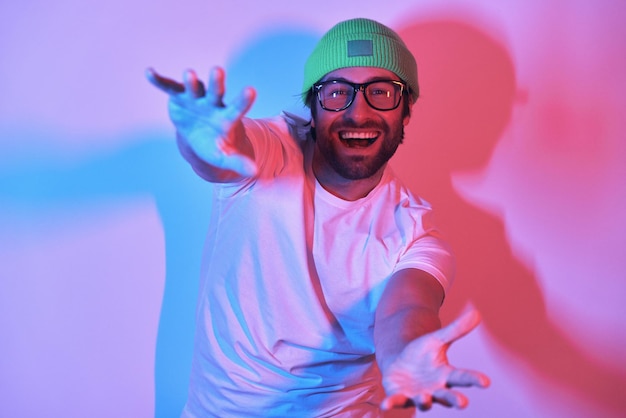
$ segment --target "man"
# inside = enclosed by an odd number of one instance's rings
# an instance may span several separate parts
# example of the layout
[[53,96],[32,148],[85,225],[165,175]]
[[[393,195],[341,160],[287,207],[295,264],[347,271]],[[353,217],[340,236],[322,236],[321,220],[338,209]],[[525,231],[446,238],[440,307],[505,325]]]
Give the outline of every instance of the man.
[[479,315],[472,311],[442,329],[438,313],[453,274],[453,261],[449,249],[431,223],[431,208],[422,200],[414,196],[396,179],[387,164],[401,142],[419,91],[415,59],[395,32],[380,23],[364,18],[337,23],[321,40],[305,65],[303,98],[312,115],[310,122],[286,114],[274,119],[252,120],[244,117],[255,99],[255,90],[248,88],[231,104],[224,104],[224,71],[218,68],[211,71],[206,90],[193,71],[186,72],[182,85],[148,70],[149,81],[170,95],[169,108],[181,153],[199,176],[214,184],[212,215],[203,264],[198,305],[196,339],[189,395],[182,417],[234,416],[377,417],[386,409],[416,406],[425,411],[435,403],[463,408],[468,400],[453,386],[487,386],[490,380],[481,373],[450,367],[445,354],[449,345],[478,325]]

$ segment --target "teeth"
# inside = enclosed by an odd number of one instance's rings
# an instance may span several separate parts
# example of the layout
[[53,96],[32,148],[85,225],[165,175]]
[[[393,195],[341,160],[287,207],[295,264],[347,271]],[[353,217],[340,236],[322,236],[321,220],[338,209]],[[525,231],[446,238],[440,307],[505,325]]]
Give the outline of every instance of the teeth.
[[352,139],[369,140],[373,139],[377,137],[377,133],[373,132],[341,132],[340,135],[341,139],[348,140]]

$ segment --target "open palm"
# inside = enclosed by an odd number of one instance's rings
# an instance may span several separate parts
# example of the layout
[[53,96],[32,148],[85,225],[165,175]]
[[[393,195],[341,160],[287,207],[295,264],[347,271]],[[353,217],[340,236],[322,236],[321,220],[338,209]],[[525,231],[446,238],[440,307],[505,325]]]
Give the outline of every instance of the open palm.
[[470,311],[460,317],[449,325],[436,331],[424,335],[410,342],[392,363],[383,370],[383,383],[387,396],[381,405],[381,409],[386,410],[393,408],[415,406],[421,410],[427,410],[431,408],[433,403],[462,408],[466,406],[468,401],[466,396],[451,388],[473,386],[485,387],[489,385],[489,378],[480,372],[456,368],[448,364],[447,351],[451,344],[468,333],[477,326],[480,321],[480,317],[477,311]]
[[226,170],[230,170],[243,176],[251,176],[256,170],[254,162],[248,157],[239,152],[238,147],[245,135],[242,119],[251,107],[256,95],[254,89],[246,88],[232,103],[224,104],[223,99],[225,90],[224,83],[224,71],[220,68],[214,68],[211,72],[206,89],[193,70],[185,71],[183,84],[161,76],[150,68],[146,74],[148,80],[159,89],[167,93],[170,97],[168,106],[170,118],[175,126],[178,134],[198,158],[211,166]]

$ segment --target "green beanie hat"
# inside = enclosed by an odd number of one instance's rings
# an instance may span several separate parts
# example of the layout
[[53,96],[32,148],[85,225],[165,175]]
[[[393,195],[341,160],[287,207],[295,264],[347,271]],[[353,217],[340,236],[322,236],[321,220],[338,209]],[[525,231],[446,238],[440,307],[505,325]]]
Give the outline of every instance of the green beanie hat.
[[417,77],[417,65],[414,57],[396,32],[384,25],[373,20],[362,18],[357,18],[338,23],[323,36],[308,59],[305,65],[302,97],[305,102],[312,86],[328,73],[338,69],[350,67],[374,67],[386,69],[394,73],[408,84],[414,103],[419,95],[419,89]]

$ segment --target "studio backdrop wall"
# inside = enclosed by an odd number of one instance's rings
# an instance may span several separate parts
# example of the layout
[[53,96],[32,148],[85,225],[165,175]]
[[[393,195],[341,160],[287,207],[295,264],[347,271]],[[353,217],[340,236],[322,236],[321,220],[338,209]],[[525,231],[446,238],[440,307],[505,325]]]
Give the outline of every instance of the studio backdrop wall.
[[194,68],[204,80],[214,64],[226,70],[227,101],[249,84],[259,92],[250,117],[272,116],[284,110],[308,116],[299,98],[304,61],[321,35],[339,20],[355,17],[374,18],[398,31],[417,58],[421,91],[404,142],[391,164],[412,190],[434,205],[438,224],[452,244],[458,259],[458,276],[441,312],[445,324],[470,305],[480,310],[484,320],[478,330],[451,348],[450,359],[455,365],[485,371],[494,381],[488,390],[469,389],[470,406],[463,412],[437,407],[428,413],[432,417],[622,417],[626,415],[626,329],[623,324],[626,313],[626,77],[626,3],[618,0],[583,1],[393,0],[297,1],[115,0],[1,1],[0,6],[0,364],[0,417],[130,418],[178,416],[185,401],[189,373],[200,260],[209,215],[211,186],[197,177],[178,154],[166,107],[166,96],[147,83],[143,72],[148,66],[177,79],[186,68]]

